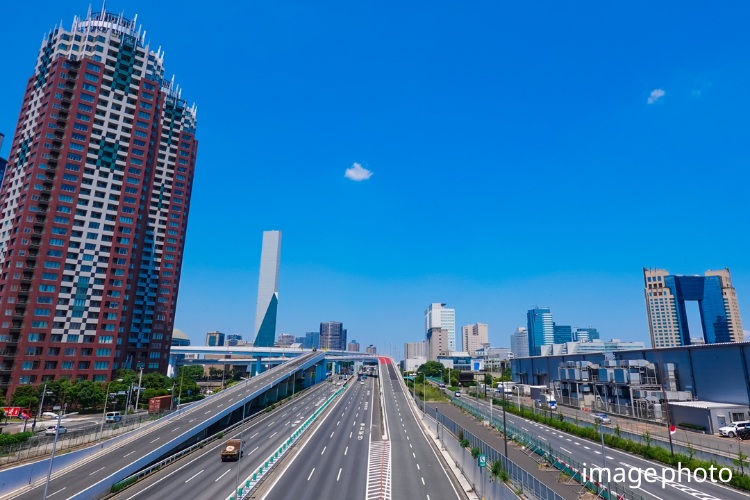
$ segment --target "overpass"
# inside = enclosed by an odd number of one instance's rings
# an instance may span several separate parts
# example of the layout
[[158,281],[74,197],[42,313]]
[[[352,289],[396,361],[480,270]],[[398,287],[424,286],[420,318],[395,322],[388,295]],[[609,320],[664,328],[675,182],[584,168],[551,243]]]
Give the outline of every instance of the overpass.
[[282,364],[290,359],[314,352],[323,352],[326,361],[335,363],[345,361],[368,361],[377,365],[377,356],[368,354],[337,350],[318,350],[284,347],[217,346],[172,346],[170,350],[170,360],[168,373],[169,377],[176,373],[177,366],[194,364],[207,365],[235,365],[246,366],[249,373],[254,376],[274,366]]
[[[325,353],[306,351],[295,357],[286,357],[287,362],[163,418],[122,436],[82,450],[56,457],[49,487],[52,492],[65,490],[66,498],[75,499],[99,498],[109,491],[113,484],[176,451],[199,441],[206,436],[240,420],[251,406],[265,406],[325,379],[326,378]],[[48,459],[0,471],[0,499],[12,498],[39,499],[45,484],[49,463]],[[99,470],[82,476],[71,472],[82,468]]]

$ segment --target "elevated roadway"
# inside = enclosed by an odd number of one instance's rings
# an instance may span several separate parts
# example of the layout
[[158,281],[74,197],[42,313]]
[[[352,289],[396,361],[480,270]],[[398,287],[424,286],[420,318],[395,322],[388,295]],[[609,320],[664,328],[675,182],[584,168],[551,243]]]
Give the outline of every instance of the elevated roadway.
[[[263,406],[293,393],[296,385],[309,386],[325,377],[324,354],[320,352],[309,352],[297,358],[290,359],[287,363],[170,415],[113,440],[87,449],[81,452],[55,458],[52,478],[48,486],[48,494],[57,493],[69,499],[87,499],[98,498],[109,492],[111,485],[138,471],[177,449],[187,446],[203,438],[211,426],[219,426],[241,417],[244,407],[254,405]],[[0,472],[0,499],[13,498],[39,500],[44,489],[49,460],[26,466],[7,469]],[[28,486],[18,487],[28,482]]]

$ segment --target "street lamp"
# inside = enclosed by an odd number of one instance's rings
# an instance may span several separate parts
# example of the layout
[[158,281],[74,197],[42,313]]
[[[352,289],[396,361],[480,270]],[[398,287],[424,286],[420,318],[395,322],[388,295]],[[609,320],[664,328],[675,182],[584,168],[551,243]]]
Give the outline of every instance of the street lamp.
[[[43,500],[46,500],[48,488],[51,477],[53,462],[56,450],[56,444],[58,439],[61,417],[62,419],[63,410],[60,410],[58,413],[56,430],[53,445],[53,447],[50,459],[48,474],[43,495]],[[68,416],[77,415],[78,411],[67,415]]]
[[247,377],[245,385],[245,393],[243,397],[243,414],[241,426],[240,437],[240,451],[238,461],[237,471],[236,478],[236,486],[235,490],[238,491],[240,482],[240,469],[241,461],[244,451],[243,433],[245,420],[246,408],[247,404],[244,400],[247,396],[247,385],[249,381],[249,377]]
[[[106,414],[107,404],[109,397],[109,390],[111,383],[115,380],[110,380],[106,387],[104,407],[102,421],[100,425],[100,438],[103,438],[103,428],[106,418]],[[122,382],[122,379],[117,379],[117,382]]]
[[32,424],[32,433],[35,429],[35,427],[37,423],[37,418],[41,420],[41,417],[45,395],[50,394],[50,395],[54,394],[54,393],[50,391],[49,394],[46,389],[47,384],[44,384],[44,386],[40,403],[37,415],[34,418],[34,420]]

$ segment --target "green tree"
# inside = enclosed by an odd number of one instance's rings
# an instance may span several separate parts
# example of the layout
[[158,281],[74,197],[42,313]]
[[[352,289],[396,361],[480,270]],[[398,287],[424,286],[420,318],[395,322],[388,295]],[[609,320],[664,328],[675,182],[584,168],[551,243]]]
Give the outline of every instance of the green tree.
[[732,461],[733,463],[741,468],[741,474],[744,475],[744,469],[745,463],[748,457],[748,456],[741,451],[738,451],[737,455],[737,459],[733,459]]
[[34,408],[38,406],[40,399],[39,387],[28,385],[17,386],[12,396],[11,405],[28,408]]
[[428,361],[421,365],[417,370],[418,373],[424,373],[428,377],[439,377],[440,373],[445,371],[446,369],[442,364],[436,361]]
[[69,394],[71,401],[79,407],[84,409],[89,408],[96,408],[104,403],[104,392],[100,385],[88,380],[80,380],[73,384],[70,389]]

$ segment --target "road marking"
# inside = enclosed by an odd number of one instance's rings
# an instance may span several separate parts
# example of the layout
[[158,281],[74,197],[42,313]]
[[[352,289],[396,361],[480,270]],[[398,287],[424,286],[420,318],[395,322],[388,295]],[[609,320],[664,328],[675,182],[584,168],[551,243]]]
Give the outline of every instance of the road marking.
[[65,487],[63,487],[63,488],[55,492],[48,495],[46,496],[50,497],[56,494],[61,492],[67,488]]
[[342,471],[342,468],[340,468],[338,474],[337,473],[337,477],[336,481],[338,482]]
[[160,437],[157,437],[157,438],[149,442],[152,443],[153,443],[160,439]]
[[411,454],[413,454],[413,458],[417,459],[416,458],[416,456],[414,452]]
[[205,414],[207,414],[211,413],[212,410],[209,410],[204,413]]
[[345,455],[346,457],[348,450],[348,445],[345,450],[344,456]]
[[339,420],[336,425],[338,426],[340,424],[340,420]]
[[327,447],[325,445],[322,451],[321,450],[321,455],[323,455],[326,450]]
[[204,469],[200,471],[193,476],[189,478],[189,479],[184,482],[187,483],[202,473],[205,469]]
[[250,455],[259,448],[257,446],[248,454]]
[[597,451],[593,451],[597,454],[601,454],[601,452]]
[[228,470],[216,479],[215,482],[217,482],[232,470],[230,469],[228,469]]
[[425,482],[423,477],[421,477],[422,484],[425,485]]
[[589,447],[584,445],[584,448],[588,450],[591,448]]
[[409,442],[410,448],[413,448],[412,444],[410,443]]
[[279,431],[275,432],[268,438],[270,439],[274,437],[278,432]]
[[135,451],[133,451],[123,456],[123,458],[124,458],[137,452]]
[[572,454],[573,452],[561,447],[560,449],[563,451],[568,452],[566,453]]
[[420,467],[421,466],[417,463],[416,465],[418,470],[421,470]]
[[292,421],[289,421],[283,425],[286,426],[290,424],[291,422]]
[[253,436],[250,437],[250,439],[251,439],[257,436],[259,433],[256,432]]
[[95,474],[100,471],[104,469],[106,467],[101,467],[101,468],[97,470],[92,472],[89,474],[90,476]]
[[267,425],[270,426],[274,424],[275,422],[272,421],[272,422]]
[[336,431],[332,432],[330,436],[329,435],[329,439],[332,438],[335,432]]
[[180,429],[180,427],[176,427],[178,428],[172,429],[174,430],[170,432],[174,432]]
[[350,431],[350,435],[349,437],[351,440],[351,438],[353,434],[353,430],[351,433]]
[[307,479],[309,482],[314,472],[315,468],[313,468],[310,473]]

